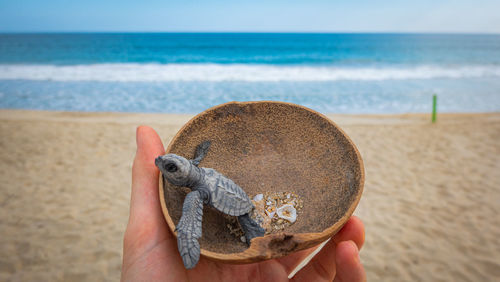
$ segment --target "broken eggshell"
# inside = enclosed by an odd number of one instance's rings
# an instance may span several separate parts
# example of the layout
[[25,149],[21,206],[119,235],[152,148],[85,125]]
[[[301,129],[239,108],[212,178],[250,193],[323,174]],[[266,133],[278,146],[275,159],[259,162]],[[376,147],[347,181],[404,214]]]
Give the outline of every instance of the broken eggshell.
[[258,194],[254,196],[253,201],[258,202],[262,200],[263,198],[263,194]]
[[[300,211],[300,219],[280,233],[274,233],[253,239],[249,247],[226,229],[230,221],[215,210],[207,207],[203,210],[202,235],[200,239],[201,255],[208,259],[229,263],[250,263],[284,256],[292,252],[303,250],[317,245],[334,235],[347,221],[352,214],[360,199],[362,193],[364,180],[364,171],[362,159],[354,144],[342,130],[325,116],[304,107],[292,104],[279,102],[231,102],[204,111],[186,123],[171,141],[166,152],[192,158],[197,145],[206,140],[213,141],[210,150],[199,166],[213,168],[234,181],[249,195],[256,195],[265,192],[289,191],[292,186],[295,193],[307,202]],[[182,213],[182,204],[189,189],[176,187],[162,180],[160,175],[160,199],[165,220],[173,233]]]
[[295,222],[297,218],[297,214],[296,210],[293,205],[287,204],[280,207],[278,208],[276,212],[279,218],[281,218],[293,223]]

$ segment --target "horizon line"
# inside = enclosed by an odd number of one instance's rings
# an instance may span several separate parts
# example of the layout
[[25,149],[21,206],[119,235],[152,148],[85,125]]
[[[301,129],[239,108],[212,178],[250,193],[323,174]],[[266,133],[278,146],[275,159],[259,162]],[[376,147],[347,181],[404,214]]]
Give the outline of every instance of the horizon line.
[[442,31],[137,31],[115,30],[108,30],[98,31],[94,30],[56,31],[4,31],[0,30],[0,34],[74,34],[97,33],[108,34],[112,33],[117,34],[150,33],[179,34],[183,33],[188,34],[266,34],[429,34],[444,35],[448,34],[453,35],[453,34],[470,35],[500,35],[500,32],[490,32]]

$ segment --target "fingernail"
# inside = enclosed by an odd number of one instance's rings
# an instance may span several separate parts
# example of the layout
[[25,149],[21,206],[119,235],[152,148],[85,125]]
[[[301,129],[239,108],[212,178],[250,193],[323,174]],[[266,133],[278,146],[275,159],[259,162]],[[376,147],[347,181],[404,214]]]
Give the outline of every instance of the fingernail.
[[141,125],[140,127],[139,125],[136,129],[136,144],[137,150],[139,149],[141,141],[140,138],[140,131],[141,131],[143,126]]

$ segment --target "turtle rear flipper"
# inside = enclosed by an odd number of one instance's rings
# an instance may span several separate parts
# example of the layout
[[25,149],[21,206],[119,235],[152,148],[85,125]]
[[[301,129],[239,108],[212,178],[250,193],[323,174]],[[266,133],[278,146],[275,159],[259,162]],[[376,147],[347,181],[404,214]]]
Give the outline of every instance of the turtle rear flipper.
[[265,230],[256,222],[250,217],[248,213],[238,217],[239,222],[245,234],[246,241],[249,246],[252,238],[264,236],[265,232]]
[[196,149],[194,159],[190,161],[193,165],[198,166],[199,164],[206,155],[208,152],[209,148],[211,144],[211,141],[207,140],[198,145]]
[[191,191],[186,197],[184,201],[182,215],[180,220],[176,228],[178,244],[178,249],[186,269],[190,269],[197,265],[200,255],[200,246],[198,240],[202,234],[202,226],[203,204],[202,194],[198,191]]

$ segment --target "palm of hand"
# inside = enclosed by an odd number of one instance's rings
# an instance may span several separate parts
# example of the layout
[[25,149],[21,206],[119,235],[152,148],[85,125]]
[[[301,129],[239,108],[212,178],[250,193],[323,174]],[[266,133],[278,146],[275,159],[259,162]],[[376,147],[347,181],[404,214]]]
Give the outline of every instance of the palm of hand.
[[[159,202],[157,190],[158,184],[158,171],[154,164],[154,158],[164,153],[163,146],[159,137],[150,127],[139,127],[137,131],[137,152],[132,171],[132,192],[129,222],[125,233],[122,272],[122,281],[204,281],[208,280],[219,281],[288,281],[288,276],[302,260],[310,254],[314,249],[303,250],[282,258],[252,264],[240,265],[233,265],[214,262],[201,257],[197,266],[191,270],[185,269],[177,249],[176,239],[164,221]],[[339,233],[335,235],[313,259],[292,278],[297,281],[365,281],[365,273],[359,260],[358,251],[364,241],[364,233],[363,226],[360,220],[353,216]]]

